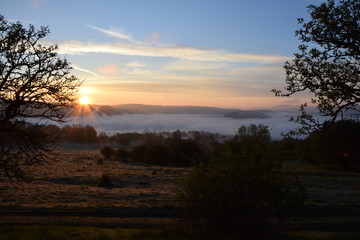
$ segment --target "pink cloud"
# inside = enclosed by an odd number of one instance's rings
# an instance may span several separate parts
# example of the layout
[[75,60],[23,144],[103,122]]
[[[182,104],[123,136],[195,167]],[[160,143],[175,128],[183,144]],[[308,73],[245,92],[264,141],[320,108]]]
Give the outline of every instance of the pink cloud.
[[98,67],[98,71],[103,74],[113,75],[118,73],[120,72],[120,68],[118,66],[114,65],[105,65],[107,66],[103,66],[99,68]]
[[159,43],[161,39],[160,33],[158,32],[155,33],[150,35],[145,38],[145,42],[154,43]]

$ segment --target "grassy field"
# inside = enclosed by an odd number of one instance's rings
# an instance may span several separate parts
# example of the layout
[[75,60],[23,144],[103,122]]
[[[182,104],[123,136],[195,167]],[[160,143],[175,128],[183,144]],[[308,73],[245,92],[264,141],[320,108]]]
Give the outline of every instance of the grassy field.
[[[171,167],[149,166],[143,164],[127,163],[121,163],[109,160],[105,160],[103,164],[97,164],[100,157],[98,150],[85,147],[64,150],[62,160],[50,165],[34,168],[34,179],[32,183],[24,184],[16,189],[1,180],[0,185],[1,196],[0,203],[0,239],[196,239],[196,236],[183,236],[174,234],[174,225],[177,215],[177,203],[174,199],[176,184],[189,169]],[[285,230],[281,236],[275,239],[322,239],[326,240],[339,239],[360,239],[360,176],[358,172],[306,164],[294,161],[285,163],[283,167],[296,171],[307,190],[307,198],[304,208],[292,214],[290,220],[285,225]],[[106,173],[113,183],[113,187],[105,187],[101,185],[102,177]]]
[[[154,166],[148,166],[141,164],[127,164],[109,160],[104,160],[103,164],[96,163],[101,158],[98,149],[94,150],[70,151],[64,152],[62,160],[50,165],[46,165],[34,168],[34,180],[28,184],[24,184],[17,190],[1,181],[0,186],[2,197],[0,204],[2,209],[60,209],[64,210],[69,209],[96,209],[100,208],[104,209],[121,208],[156,208],[174,205],[173,198],[176,183],[187,170],[182,168],[177,168]],[[101,187],[102,177],[104,174],[108,175],[114,186],[112,187]]]

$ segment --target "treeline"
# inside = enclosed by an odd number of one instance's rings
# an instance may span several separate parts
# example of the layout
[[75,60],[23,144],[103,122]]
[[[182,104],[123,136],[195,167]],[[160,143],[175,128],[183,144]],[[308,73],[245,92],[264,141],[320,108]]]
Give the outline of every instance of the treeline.
[[[161,165],[184,166],[190,166],[197,162],[202,161],[207,153],[216,151],[216,147],[220,145],[213,134],[210,134],[198,132],[192,132],[191,135],[186,134],[180,131],[175,131],[171,133],[166,133],[146,132],[134,135],[132,134],[115,134],[111,139],[119,143],[119,149],[114,152],[113,158],[117,160],[126,162],[129,161],[142,162],[150,164]],[[124,147],[124,137],[128,137],[128,139],[133,139],[137,135],[138,144],[130,147],[128,143]]]
[[75,125],[66,125],[62,127],[61,128],[55,125],[51,124],[49,125],[44,125],[43,127],[43,131],[45,131],[49,133],[49,135],[55,136],[57,140],[61,142],[86,143],[98,143],[99,141],[99,137],[95,128],[91,126]]
[[[134,132],[124,133],[119,133],[109,136],[103,132],[98,133],[92,126],[72,125],[73,126],[66,125],[61,128],[54,125],[45,125],[44,129],[51,132],[51,136],[57,136],[59,140],[63,142],[86,143],[100,143],[104,146],[112,146],[113,150],[112,158],[121,161],[131,161],[142,162],[161,165],[167,164],[172,165],[188,166],[195,162],[199,162],[206,154],[219,152],[232,141],[236,140],[236,135],[231,139],[227,139],[217,134],[199,131],[191,131],[157,132],[145,130],[141,133]],[[289,160],[299,160],[312,163],[323,164],[336,164],[348,167],[353,167],[360,168],[360,123],[352,121],[342,121],[328,126],[314,132],[304,139],[298,139],[291,137],[285,137],[281,140],[271,141],[270,145],[272,150],[282,159]]]
[[61,128],[55,125],[52,124],[48,125],[44,125],[38,126],[38,130],[49,132],[53,136],[57,137],[59,141],[79,143],[101,143],[115,145],[124,148],[128,148],[132,146],[147,144],[151,145],[163,143],[165,139],[194,139],[198,141],[202,141],[206,139],[210,141],[218,141],[225,138],[217,134],[201,131],[189,131],[187,132],[178,130],[173,132],[168,132],[164,131],[160,132],[145,130],[141,133],[134,132],[118,133],[110,136],[104,132],[98,133],[94,127],[87,125],[66,125]]

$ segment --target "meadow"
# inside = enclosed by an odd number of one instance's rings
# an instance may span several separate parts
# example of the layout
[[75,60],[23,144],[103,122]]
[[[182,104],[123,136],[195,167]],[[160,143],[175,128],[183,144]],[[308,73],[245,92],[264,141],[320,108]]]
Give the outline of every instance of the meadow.
[[[178,210],[178,203],[174,198],[176,191],[177,184],[189,170],[188,168],[149,165],[142,163],[123,163],[109,159],[99,163],[103,158],[99,152],[99,147],[93,144],[79,145],[63,148],[62,157],[59,161],[52,164],[34,167],[33,182],[16,186],[12,186],[0,181],[1,197],[0,239],[185,239],[189,237],[175,236],[172,230],[180,217]],[[305,206],[297,212],[290,213],[289,221],[284,223],[284,230],[281,239],[359,239],[360,235],[358,228],[360,224],[360,180],[358,172],[328,167],[295,161],[288,161],[284,163],[284,168],[291,169],[299,174],[300,179],[307,191]],[[111,186],[102,185],[104,174],[113,182]]]

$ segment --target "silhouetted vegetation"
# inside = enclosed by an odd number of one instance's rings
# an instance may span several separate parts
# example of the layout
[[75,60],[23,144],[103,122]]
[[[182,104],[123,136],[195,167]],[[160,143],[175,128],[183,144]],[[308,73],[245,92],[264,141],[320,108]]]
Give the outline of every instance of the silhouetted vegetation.
[[271,144],[273,151],[276,151],[280,159],[287,161],[285,160],[297,160],[301,159],[299,155],[299,151],[300,147],[303,142],[303,140],[302,139],[298,139],[291,137],[287,136],[280,140],[273,140]]
[[296,35],[304,43],[299,46],[299,53],[295,53],[295,60],[285,63],[286,79],[285,93],[279,90],[272,90],[276,96],[289,96],[302,91],[308,91],[315,96],[310,102],[315,104],[320,114],[329,118],[322,124],[310,114],[306,112],[307,103],[302,104],[300,108],[300,115],[296,118],[292,120],[301,124],[301,127],[291,133],[300,134],[308,134],[340,119],[341,121],[345,119],[347,114],[353,112],[359,112],[360,92],[360,82],[359,78],[360,66],[360,46],[359,42],[360,30],[359,22],[360,1],[356,0],[327,0],[318,6],[314,5],[309,5],[310,20],[307,22],[302,18],[297,19],[302,28],[296,31]]
[[334,164],[339,164],[346,167],[359,168],[360,166],[360,122],[342,121],[327,126],[320,130],[313,132],[310,136],[305,139],[299,147],[298,153],[300,158],[305,161],[308,161],[313,163]]
[[149,164],[160,165],[185,166],[191,166],[194,161],[201,161],[206,153],[213,151],[218,143],[211,137],[209,133],[194,132],[186,133],[178,130],[174,132],[158,132],[144,131],[144,133],[118,133],[109,137],[109,142],[119,146],[117,150],[115,150],[114,159],[119,161],[126,162],[130,161],[135,162],[141,162]]
[[117,144],[121,147],[128,147],[130,146],[132,142],[136,142],[140,141],[141,135],[140,133],[132,132],[134,133],[129,132],[131,133],[118,133],[113,135],[109,137],[109,141],[110,141]]
[[[6,177],[11,181],[23,181],[27,180],[29,166],[42,164],[56,159],[54,144],[56,135],[52,135],[50,130],[46,131],[40,123],[43,119],[59,122],[63,122],[65,118],[65,110],[72,106],[77,97],[77,92],[81,82],[74,76],[70,75],[71,65],[64,59],[60,59],[56,52],[58,45],[43,46],[40,41],[50,33],[48,27],[41,27],[38,31],[31,23],[27,29],[20,22],[10,23],[4,17],[0,15],[0,101],[0,175]],[[29,122],[30,117],[33,123]]]
[[111,188],[115,187],[112,181],[109,176],[110,175],[104,174],[103,174],[100,179],[100,181],[98,185],[100,187],[107,188]]
[[248,127],[241,126],[233,140],[226,142],[223,152],[214,156],[209,156],[208,161],[197,164],[187,176],[180,186],[178,195],[183,204],[187,221],[191,223],[193,228],[200,225],[200,230],[213,234],[236,234],[254,236],[268,235],[271,231],[275,220],[282,220],[286,211],[293,207],[300,206],[304,200],[304,190],[293,174],[284,170],[276,152],[272,150],[269,131],[265,126],[252,125]]
[[129,151],[125,149],[124,149],[121,148],[116,151],[115,150],[115,154],[114,156],[115,160],[122,162],[128,162],[128,161],[130,157],[131,156]]
[[105,147],[101,147],[100,152],[105,158],[109,159],[115,155],[115,152],[113,148],[109,146],[103,146]]
[[66,125],[66,126],[62,127],[60,131],[60,139],[65,142],[82,143],[94,143],[98,142],[98,138],[96,130],[91,126],[74,125],[70,126]]

